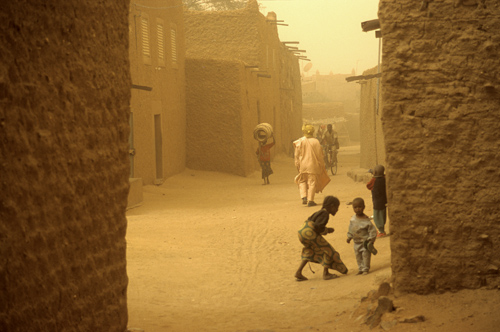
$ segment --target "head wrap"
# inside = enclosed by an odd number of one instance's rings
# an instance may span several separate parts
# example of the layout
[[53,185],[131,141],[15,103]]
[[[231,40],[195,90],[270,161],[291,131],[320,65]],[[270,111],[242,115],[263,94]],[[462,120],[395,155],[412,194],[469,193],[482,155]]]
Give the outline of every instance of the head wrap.
[[302,128],[302,132],[303,132],[305,137],[310,138],[314,137],[314,132],[315,130],[313,125],[308,124],[304,124]]

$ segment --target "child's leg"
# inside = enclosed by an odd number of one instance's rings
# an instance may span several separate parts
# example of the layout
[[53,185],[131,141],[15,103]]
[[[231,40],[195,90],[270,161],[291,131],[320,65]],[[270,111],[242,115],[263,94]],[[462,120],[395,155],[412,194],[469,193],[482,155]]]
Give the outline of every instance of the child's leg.
[[333,279],[338,277],[337,275],[329,273],[329,271],[328,267],[324,267],[323,278],[324,280],[328,280]]
[[358,264],[359,272],[364,272],[365,270],[363,255],[362,251],[360,250],[364,249],[363,244],[364,243],[355,243],[354,246],[354,250],[356,258],[357,264]]
[[296,270],[295,278],[300,281],[308,280],[304,275],[303,277],[302,271],[305,266],[309,261],[307,260],[301,260],[301,262],[297,271]]
[[364,248],[363,248],[364,249],[362,252],[362,257],[364,268],[363,272],[367,272],[370,270],[371,262],[371,252],[368,250]]
[[375,224],[377,228],[380,233],[385,233],[384,224],[385,226],[385,210],[379,210],[373,209],[373,217]]

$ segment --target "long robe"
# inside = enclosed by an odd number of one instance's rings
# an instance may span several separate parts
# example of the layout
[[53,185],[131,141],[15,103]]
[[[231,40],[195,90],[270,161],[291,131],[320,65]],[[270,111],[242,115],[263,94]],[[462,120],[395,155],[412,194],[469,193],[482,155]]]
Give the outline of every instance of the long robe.
[[316,138],[308,138],[304,136],[293,142],[295,149],[294,157],[296,169],[300,172],[294,179],[298,186],[300,182],[304,182],[306,177],[310,174],[316,176],[316,184],[315,193],[323,192],[322,191],[330,181],[328,174],[326,173],[323,150],[319,142]]

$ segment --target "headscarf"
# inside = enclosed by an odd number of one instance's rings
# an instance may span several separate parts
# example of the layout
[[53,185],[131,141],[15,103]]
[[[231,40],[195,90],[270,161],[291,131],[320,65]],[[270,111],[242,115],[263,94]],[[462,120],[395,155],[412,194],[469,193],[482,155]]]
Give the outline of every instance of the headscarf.
[[308,124],[304,124],[302,127],[302,132],[303,132],[305,137],[309,138],[313,138],[314,137],[314,133],[315,129],[313,125]]

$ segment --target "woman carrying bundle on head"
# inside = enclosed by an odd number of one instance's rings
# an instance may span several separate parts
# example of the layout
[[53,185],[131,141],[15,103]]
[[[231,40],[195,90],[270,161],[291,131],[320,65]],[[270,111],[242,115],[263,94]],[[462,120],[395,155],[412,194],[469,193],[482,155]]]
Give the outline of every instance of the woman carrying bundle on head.
[[[274,172],[271,168],[271,155],[270,150],[275,144],[275,142],[271,125],[266,123],[262,123],[257,126],[254,130],[254,138],[259,142],[259,146],[256,151],[257,157],[262,170],[262,178],[264,182],[263,185],[270,184],[269,177]],[[267,141],[272,138],[273,142],[268,144]]]

